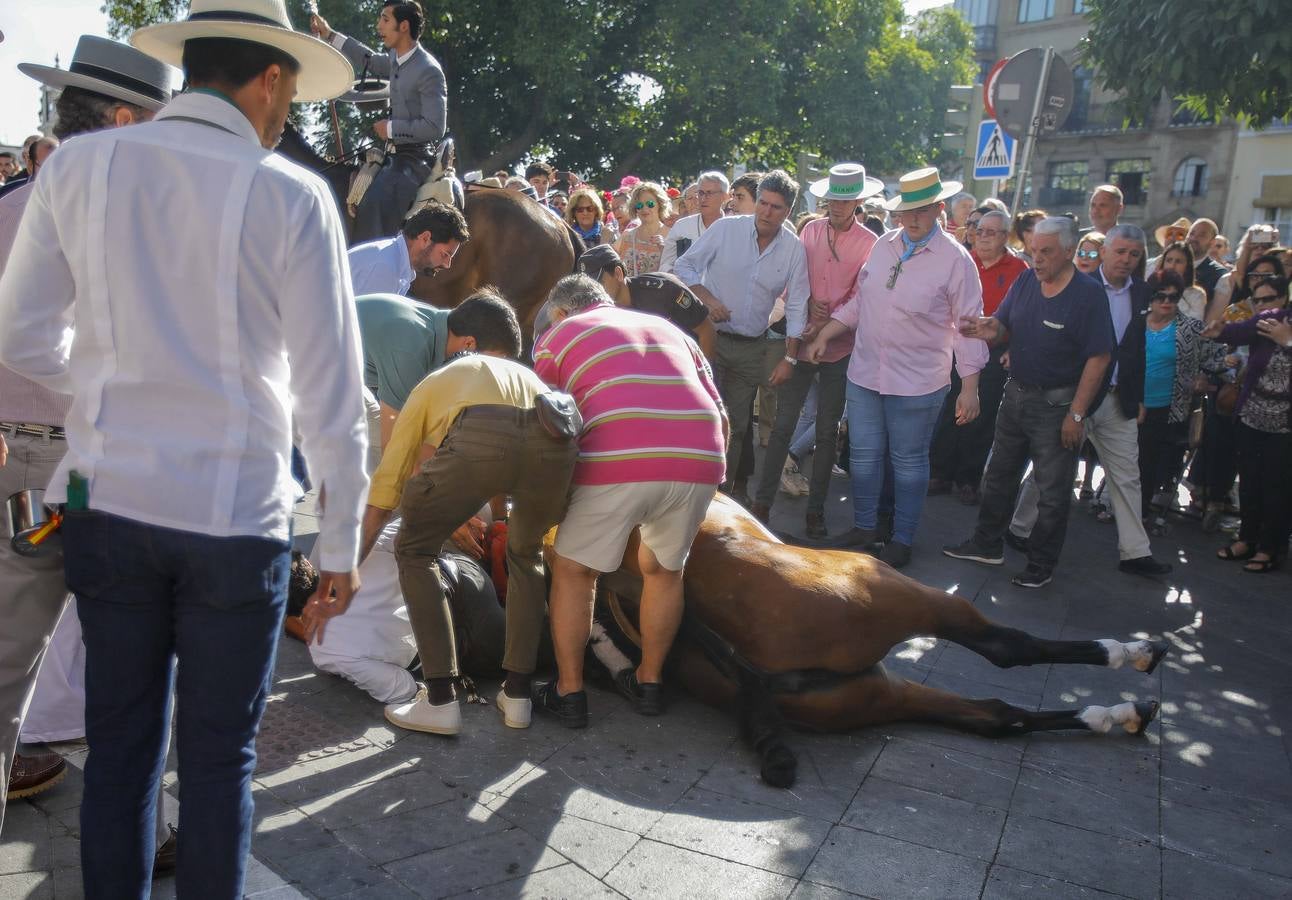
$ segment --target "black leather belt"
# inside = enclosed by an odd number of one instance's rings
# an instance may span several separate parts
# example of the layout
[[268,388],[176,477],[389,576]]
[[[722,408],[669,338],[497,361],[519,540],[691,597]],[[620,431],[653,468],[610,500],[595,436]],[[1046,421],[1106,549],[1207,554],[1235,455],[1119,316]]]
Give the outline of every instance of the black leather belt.
[[65,439],[65,431],[64,427],[37,424],[0,422],[0,431],[29,436],[47,437],[53,439]]
[[1076,389],[1076,384],[1045,386],[1024,382],[1015,378],[1011,378],[1009,383],[1019,390],[1025,392],[1043,392],[1067,388]]

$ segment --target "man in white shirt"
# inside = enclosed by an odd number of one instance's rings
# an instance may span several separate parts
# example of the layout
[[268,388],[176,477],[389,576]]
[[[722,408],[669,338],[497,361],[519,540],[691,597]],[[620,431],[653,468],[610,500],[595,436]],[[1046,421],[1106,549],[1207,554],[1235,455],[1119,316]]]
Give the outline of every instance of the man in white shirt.
[[329,188],[320,178],[273,152],[292,101],[325,100],[344,91],[352,78],[344,57],[317,39],[292,31],[280,1],[244,0],[228,11],[216,0],[193,0],[189,21],[146,27],[130,37],[136,48],[183,68],[190,88],[146,124],[82,136],[54,153],[37,181],[0,287],[0,363],[47,387],[73,394],[66,424],[68,450],[49,485],[46,501],[66,504],[63,537],[67,585],[76,596],[86,650],[87,760],[81,818],[82,873],[88,896],[146,897],[153,863],[153,806],[163,765],[171,680],[178,658],[176,739],[184,808],[177,874],[179,896],[240,897],[251,831],[255,737],[270,684],[288,582],[293,494],[289,460],[294,419],[306,458],[327,499],[320,528],[320,590],[305,609],[307,635],[322,639],[326,619],[343,612],[357,587],[358,527],[366,490],[361,352],[342,229]]
[[467,224],[461,212],[454,207],[435,201],[429,201],[426,206],[405,221],[399,235],[356,245],[348,252],[354,296],[380,293],[407,295],[415,278],[421,273],[430,277],[450,267],[461,244],[470,238]]
[[730,494],[744,495],[744,486],[737,479],[742,441],[750,423],[753,396],[765,378],[764,336],[777,298],[785,294],[786,335],[784,357],[771,376],[773,386],[787,381],[797,360],[800,337],[807,321],[807,300],[810,292],[805,251],[796,234],[783,227],[797,196],[797,184],[780,170],[766,174],[759,183],[754,214],[731,216],[715,221],[676,263],[675,273],[707,307],[717,330],[717,355],[713,361],[719,389],[731,419],[726,468],[728,481],[722,488]]
[[678,257],[686,252],[713,223],[723,216],[723,207],[730,195],[728,179],[721,171],[710,171],[700,175],[695,193],[699,207],[699,212],[679,218],[669,230],[664,242],[660,271],[673,272]]

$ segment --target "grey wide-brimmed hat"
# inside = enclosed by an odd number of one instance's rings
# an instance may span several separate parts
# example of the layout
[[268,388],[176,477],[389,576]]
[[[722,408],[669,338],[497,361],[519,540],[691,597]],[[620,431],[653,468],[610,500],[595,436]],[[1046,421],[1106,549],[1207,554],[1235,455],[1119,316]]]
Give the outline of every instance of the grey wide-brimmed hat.
[[355,76],[350,63],[336,48],[314,36],[293,29],[283,0],[192,0],[189,16],[185,21],[157,24],[137,29],[129,38],[131,45],[152,56],[176,66],[182,66],[184,42],[205,37],[235,39],[274,47],[294,59],[300,68],[297,74],[295,102],[308,102],[333,99],[350,89]]
[[812,183],[809,187],[809,192],[819,198],[827,200],[860,200],[883,192],[884,184],[880,180],[866,175],[864,166],[852,163],[843,163],[832,167],[827,178]]
[[171,98],[172,73],[169,67],[162,62],[128,45],[93,35],[83,35],[79,40],[68,69],[29,63],[18,64],[19,71],[45,85],[57,88],[79,88],[155,111],[161,109]]

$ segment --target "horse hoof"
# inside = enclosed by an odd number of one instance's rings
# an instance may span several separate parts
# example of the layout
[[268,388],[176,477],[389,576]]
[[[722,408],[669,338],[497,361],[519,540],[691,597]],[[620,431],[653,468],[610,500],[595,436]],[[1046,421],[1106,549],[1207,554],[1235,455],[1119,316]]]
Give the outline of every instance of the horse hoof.
[[1134,708],[1139,720],[1138,727],[1131,733],[1143,735],[1147,728],[1156,717],[1159,711],[1160,704],[1155,701],[1138,702],[1134,704]]
[[1152,654],[1148,665],[1144,671],[1147,674],[1151,674],[1169,651],[1171,647],[1166,641],[1159,641],[1155,642],[1151,642]]
[[790,788],[796,780],[797,760],[793,752],[786,746],[782,744],[769,748],[764,756],[761,768],[761,779],[770,786],[781,788]]

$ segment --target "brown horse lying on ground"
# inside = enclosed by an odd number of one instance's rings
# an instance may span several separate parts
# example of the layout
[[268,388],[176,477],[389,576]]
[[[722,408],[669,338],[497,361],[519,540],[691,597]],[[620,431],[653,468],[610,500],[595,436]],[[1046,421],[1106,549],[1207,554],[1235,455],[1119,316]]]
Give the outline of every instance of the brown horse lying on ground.
[[[914,581],[872,557],[847,551],[813,549],[782,543],[739,505],[718,494],[695,541],[685,571],[686,619],[670,659],[675,680],[710,705],[737,709],[743,732],[761,755],[763,780],[778,786],[793,784],[796,762],[783,740],[783,721],[819,730],[840,731],[899,721],[932,722],[990,737],[1063,729],[1107,732],[1117,725],[1140,734],[1158,713],[1157,701],[1034,712],[994,699],[970,699],[887,674],[881,661],[896,644],[924,634],[958,643],[1001,667],[1054,663],[1077,663],[1152,672],[1168,650],[1166,642],[1101,640],[1048,640],[990,622],[969,601]],[[629,640],[634,638],[640,585],[635,535],[621,569],[602,578],[598,616],[607,605]],[[614,669],[628,661],[607,646],[604,630],[594,627],[594,653]]]

